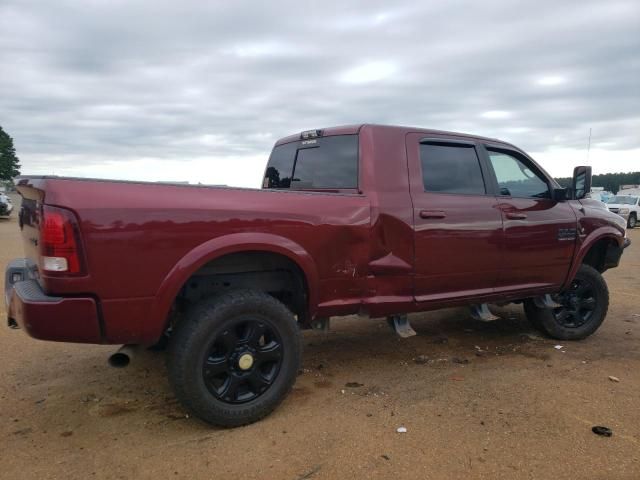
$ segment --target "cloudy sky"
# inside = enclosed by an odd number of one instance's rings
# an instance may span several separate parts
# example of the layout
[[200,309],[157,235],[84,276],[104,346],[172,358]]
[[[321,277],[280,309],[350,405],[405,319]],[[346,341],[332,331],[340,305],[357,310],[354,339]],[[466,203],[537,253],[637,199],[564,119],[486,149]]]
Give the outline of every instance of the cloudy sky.
[[277,138],[306,129],[361,122],[402,124],[482,134],[511,141],[532,154],[552,175],[569,176],[574,165],[586,164],[589,129],[593,129],[589,161],[595,173],[640,170],[640,1],[616,1],[458,1],[330,2],[159,1],[109,0],[55,1],[1,0],[0,5],[0,125],[13,137],[26,174],[49,174],[131,179],[176,180],[258,187],[270,149]]

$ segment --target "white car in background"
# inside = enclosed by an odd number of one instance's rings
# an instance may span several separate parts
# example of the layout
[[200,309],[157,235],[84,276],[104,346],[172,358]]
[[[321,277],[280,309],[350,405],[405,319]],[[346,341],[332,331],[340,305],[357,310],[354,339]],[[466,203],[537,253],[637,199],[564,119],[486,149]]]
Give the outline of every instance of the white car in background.
[[589,195],[590,198],[600,201],[604,203],[607,203],[608,201],[613,195],[610,191],[605,191],[603,187],[592,187],[591,191]]
[[616,195],[607,202],[607,208],[612,212],[621,216],[627,220],[627,225],[630,229],[635,227],[640,217],[640,196],[628,195]]
[[3,193],[0,193],[0,218],[8,218],[13,210],[13,206],[11,201],[9,197]]

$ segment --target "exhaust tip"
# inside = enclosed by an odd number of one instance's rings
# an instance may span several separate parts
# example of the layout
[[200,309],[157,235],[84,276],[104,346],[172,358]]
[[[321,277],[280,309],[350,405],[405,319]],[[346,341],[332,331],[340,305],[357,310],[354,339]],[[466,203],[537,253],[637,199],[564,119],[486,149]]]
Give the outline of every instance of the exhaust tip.
[[136,354],[138,346],[136,345],[124,345],[111,355],[108,359],[108,364],[115,368],[123,368],[128,366],[133,358]]
[[129,355],[125,353],[118,351],[110,356],[108,360],[108,364],[112,367],[117,368],[123,368],[127,367],[130,363],[131,359]]

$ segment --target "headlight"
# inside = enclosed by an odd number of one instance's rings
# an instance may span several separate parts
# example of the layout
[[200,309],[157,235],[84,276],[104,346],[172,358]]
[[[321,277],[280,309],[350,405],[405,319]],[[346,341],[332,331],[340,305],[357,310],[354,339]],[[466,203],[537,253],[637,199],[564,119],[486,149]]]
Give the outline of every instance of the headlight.
[[629,213],[629,209],[627,208],[621,208],[619,211],[620,214],[627,214]]

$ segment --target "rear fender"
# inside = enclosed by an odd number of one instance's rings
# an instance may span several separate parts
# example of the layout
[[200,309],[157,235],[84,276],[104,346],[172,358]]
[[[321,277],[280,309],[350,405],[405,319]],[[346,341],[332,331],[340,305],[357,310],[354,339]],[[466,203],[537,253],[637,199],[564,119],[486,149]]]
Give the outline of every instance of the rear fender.
[[200,268],[211,261],[228,254],[249,251],[260,251],[280,254],[289,258],[299,267],[305,276],[308,289],[308,302],[309,314],[312,319],[315,314],[317,307],[318,275],[317,268],[314,261],[308,252],[302,247],[289,239],[276,235],[264,233],[235,233],[210,240],[198,246],[182,257],[166,276],[155,295],[154,305],[144,337],[152,343],[162,335],[170,309],[180,290],[188,279]]

